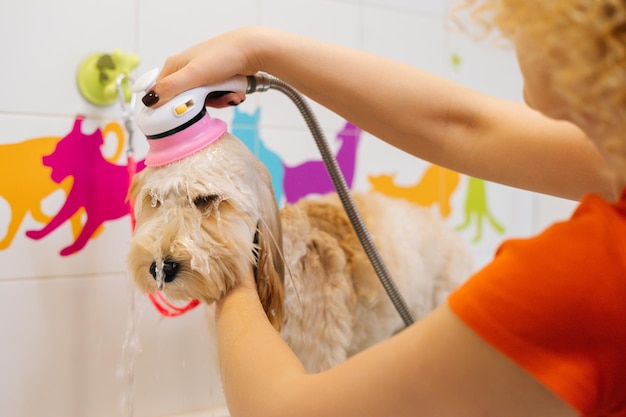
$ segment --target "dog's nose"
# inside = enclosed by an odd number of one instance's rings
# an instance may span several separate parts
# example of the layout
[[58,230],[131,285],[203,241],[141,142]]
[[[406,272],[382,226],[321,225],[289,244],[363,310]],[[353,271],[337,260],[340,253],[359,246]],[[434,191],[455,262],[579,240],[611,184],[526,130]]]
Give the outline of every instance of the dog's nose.
[[[163,263],[163,267],[164,281],[167,283],[172,282],[175,278],[180,268],[180,264],[174,261],[170,260],[165,260]],[[150,273],[155,280],[157,279],[156,266],[156,262],[152,262],[150,269]]]

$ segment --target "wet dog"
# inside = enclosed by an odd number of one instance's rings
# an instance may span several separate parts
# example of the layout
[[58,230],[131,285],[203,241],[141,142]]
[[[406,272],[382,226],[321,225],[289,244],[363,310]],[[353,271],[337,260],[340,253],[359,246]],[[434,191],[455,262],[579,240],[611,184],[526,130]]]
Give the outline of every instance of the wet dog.
[[[130,243],[128,262],[132,277],[142,291],[151,293],[161,288],[171,300],[199,299],[208,305],[218,300],[252,268],[256,269],[257,290],[268,318],[310,371],[319,371],[336,365],[351,355],[397,332],[403,324],[378,279],[336,195],[332,194],[302,200],[279,211],[266,167],[236,137],[227,134],[206,148],[181,160],[161,167],[147,168],[136,176],[131,187],[130,196],[135,208],[136,228]],[[463,242],[440,218],[427,209],[377,194],[356,194],[355,199],[366,224],[397,286],[419,319],[445,300],[448,293],[468,276],[472,268],[472,259]]]

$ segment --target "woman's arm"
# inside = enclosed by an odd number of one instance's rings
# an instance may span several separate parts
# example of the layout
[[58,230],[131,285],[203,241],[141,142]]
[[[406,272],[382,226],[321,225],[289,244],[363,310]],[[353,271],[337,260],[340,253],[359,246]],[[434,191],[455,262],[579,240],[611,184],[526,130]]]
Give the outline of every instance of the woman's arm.
[[224,392],[232,416],[278,417],[285,416],[365,417],[384,416],[416,416],[427,417],[496,415],[500,417],[537,415],[566,417],[577,415],[572,409],[548,391],[525,372],[481,340],[458,319],[445,304],[432,314],[393,337],[349,359],[344,363],[330,370],[309,376],[299,361],[269,323],[261,306],[250,274],[244,283],[230,292],[218,303],[216,311],[218,352]]
[[281,78],[307,96],[381,139],[416,156],[465,174],[516,187],[577,200],[587,192],[596,192],[612,200],[617,196],[603,159],[579,129],[568,123],[551,120],[522,104],[486,96],[445,79],[402,63],[363,52],[268,28],[246,27],[214,38],[168,59],[155,89],[163,102],[179,92],[198,85],[215,83],[236,74],[248,75],[264,71]]

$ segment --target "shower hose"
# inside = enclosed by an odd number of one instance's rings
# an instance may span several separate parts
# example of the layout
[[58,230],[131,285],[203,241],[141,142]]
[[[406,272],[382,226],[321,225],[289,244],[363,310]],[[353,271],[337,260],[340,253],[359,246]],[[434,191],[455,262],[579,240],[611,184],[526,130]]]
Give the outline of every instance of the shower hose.
[[314,113],[307,102],[301,94],[287,83],[269,74],[258,73],[248,77],[248,88],[246,93],[261,92],[271,89],[284,93],[296,106],[303,117],[315,141],[327,170],[342,204],[363,248],[386,292],[404,322],[405,326],[412,324],[415,320],[414,316],[395,284],[372,239],[357,208],[348,186]]

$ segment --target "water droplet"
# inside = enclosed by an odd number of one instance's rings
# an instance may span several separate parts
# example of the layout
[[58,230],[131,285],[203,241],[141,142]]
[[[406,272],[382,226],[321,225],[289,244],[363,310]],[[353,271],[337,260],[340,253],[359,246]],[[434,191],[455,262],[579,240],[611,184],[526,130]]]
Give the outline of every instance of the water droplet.
[[154,208],[158,206],[159,204],[163,205],[163,196],[158,194],[157,190],[151,189],[149,195],[150,193],[151,201],[151,206]]

